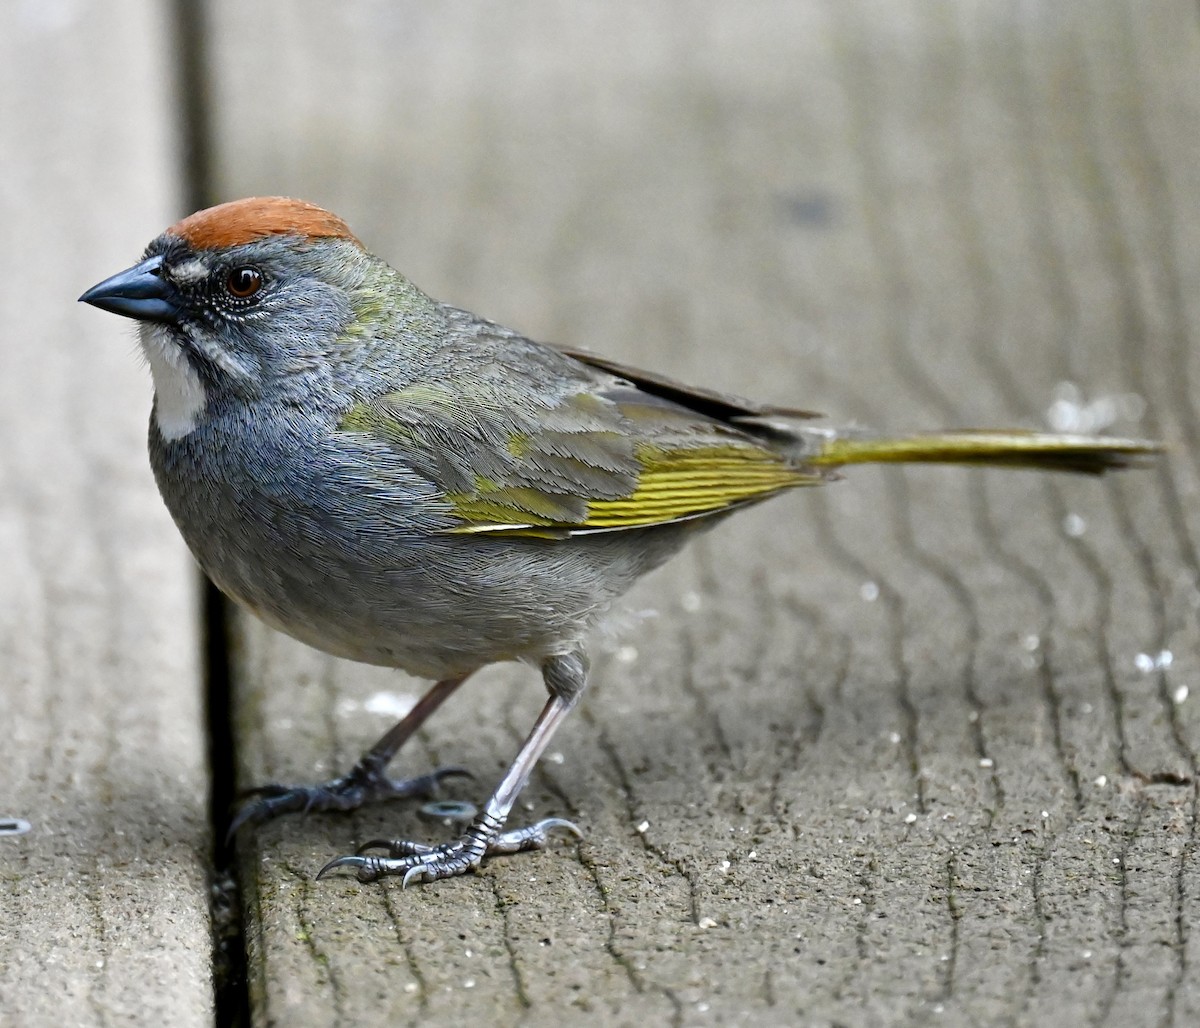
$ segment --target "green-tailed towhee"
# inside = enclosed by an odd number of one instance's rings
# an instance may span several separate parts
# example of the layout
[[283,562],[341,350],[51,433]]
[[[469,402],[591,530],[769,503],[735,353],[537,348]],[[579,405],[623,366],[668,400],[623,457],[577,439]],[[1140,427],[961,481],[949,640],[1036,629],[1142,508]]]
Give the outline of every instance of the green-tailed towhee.
[[506,775],[461,838],[441,846],[399,841],[367,844],[386,851],[334,858],[322,871],[352,866],[362,881],[394,873],[426,882],[475,868],[486,855],[541,847],[552,829],[576,830],[558,818],[512,831],[504,823],[538,759],[587,684],[587,634],[631,583],[732,511],[794,487],[824,484],[852,463],[925,461],[1034,467],[1094,473],[1139,462],[1159,448],[1143,441],[1005,431],[936,433],[881,439],[840,433],[808,415],[693,388],[589,354],[548,346],[429,298],[363,246],[339,218],[313,205],[285,198],[252,198],[225,204],[186,217],[150,243],[140,263],[86,291],[81,300],[138,320],[155,387],[148,450],[162,497],[200,565],[222,591],[278,629],[331,654],[408,671],[438,684],[343,777],[312,787],[266,786],[236,817],[230,831],[289,811],[354,808],[370,800],[429,793],[451,768],[401,782],[383,773],[399,747],[472,672],[495,661],[520,660],[540,667],[550,697]]

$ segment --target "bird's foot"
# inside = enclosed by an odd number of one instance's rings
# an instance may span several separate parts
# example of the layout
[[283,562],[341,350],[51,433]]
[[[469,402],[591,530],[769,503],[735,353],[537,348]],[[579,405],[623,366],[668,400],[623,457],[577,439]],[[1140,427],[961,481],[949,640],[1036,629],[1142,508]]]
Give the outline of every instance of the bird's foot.
[[269,784],[248,790],[244,795],[250,798],[231,820],[227,835],[229,840],[246,824],[258,825],[286,813],[306,813],[316,811],[351,811],[365,804],[388,800],[417,797],[428,798],[436,796],[443,779],[456,776],[471,777],[470,772],[460,767],[444,767],[416,777],[398,780],[387,777],[381,767],[361,760],[348,774],[318,785],[296,786]]
[[[388,875],[403,875],[403,887],[414,881],[426,883],[463,874],[478,867],[485,857],[543,848],[554,830],[563,830],[580,839],[582,832],[572,822],[558,818],[550,818],[524,828],[502,831],[503,821],[485,813],[479,814],[460,838],[448,843],[434,846],[403,840],[373,840],[360,847],[355,855],[338,857],[325,865],[317,875],[317,880],[339,868],[354,868],[359,882],[369,882]],[[366,850],[384,849],[388,856],[366,854]]]

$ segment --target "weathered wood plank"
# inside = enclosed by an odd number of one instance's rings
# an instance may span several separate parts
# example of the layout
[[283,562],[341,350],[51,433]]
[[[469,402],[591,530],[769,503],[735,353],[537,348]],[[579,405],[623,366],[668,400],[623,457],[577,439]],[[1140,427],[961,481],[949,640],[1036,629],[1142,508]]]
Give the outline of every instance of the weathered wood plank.
[[150,383],[134,358],[129,327],[73,302],[82,289],[133,261],[146,241],[177,212],[166,6],[146,1],[101,5],[15,3],[6,9],[0,40],[0,212],[6,243],[0,256],[0,297],[4,358],[0,381],[0,715],[5,765],[0,814],[29,821],[29,834],[0,838],[0,1022],[14,1025],[211,1024],[211,939],[208,910],[206,781],[195,586],[192,567],[156,494],[143,451]]
[[[859,472],[839,488],[777,501],[714,533],[637,591],[617,644],[603,645],[592,696],[528,791],[529,814],[565,814],[588,828],[581,846],[489,865],[478,877],[417,889],[310,880],[324,859],[377,834],[437,835],[408,808],[268,826],[246,850],[254,1004],[261,1023],[457,1023],[478,1012],[500,1022],[557,1023],[565,1009],[619,1022],[909,1021],[1186,1023],[1196,1015],[1193,957],[1196,701],[1184,696],[1197,659],[1195,340],[1200,290],[1195,9],[1186,3],[1008,3],[548,4],[215,5],[216,157],[221,195],[286,191],[328,204],[428,291],[526,330],[753,396],[821,408],[884,427],[1043,421],[1063,381],[1092,399],[1141,394],[1147,411],[1120,424],[1164,436],[1175,449],[1161,471],[1104,483],[942,470]],[[321,777],[347,765],[389,720],[371,711],[420,686],[400,676],[326,660],[246,622],[238,657],[245,780]],[[509,757],[542,698],[531,673],[505,667],[480,678],[401,763],[463,762],[480,777],[463,795],[482,795]]]

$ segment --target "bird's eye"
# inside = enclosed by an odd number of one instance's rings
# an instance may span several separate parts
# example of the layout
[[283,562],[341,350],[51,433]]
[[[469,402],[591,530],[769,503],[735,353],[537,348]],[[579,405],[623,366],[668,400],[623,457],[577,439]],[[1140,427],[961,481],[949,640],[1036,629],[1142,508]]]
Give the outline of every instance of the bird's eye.
[[231,295],[239,299],[246,299],[254,295],[262,288],[264,281],[262,273],[255,267],[247,265],[234,268],[228,274],[226,281],[226,287]]

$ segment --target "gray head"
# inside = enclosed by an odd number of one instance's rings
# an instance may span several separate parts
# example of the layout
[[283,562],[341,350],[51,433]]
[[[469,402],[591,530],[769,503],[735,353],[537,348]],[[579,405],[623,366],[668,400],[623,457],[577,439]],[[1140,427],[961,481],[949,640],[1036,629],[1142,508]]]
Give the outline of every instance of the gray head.
[[369,307],[378,305],[379,271],[398,279],[383,263],[370,256],[342,220],[315,205],[287,197],[242,199],[197,212],[175,224],[149,244],[140,263],[92,287],[79,298],[97,307],[139,320],[141,344],[154,376],[157,424],[166,438],[177,438],[193,430],[211,400],[221,397],[248,399],[300,387],[304,377],[327,372],[351,325],[360,325]]

